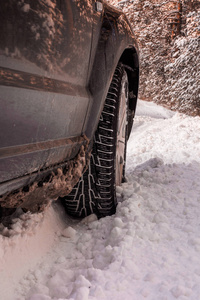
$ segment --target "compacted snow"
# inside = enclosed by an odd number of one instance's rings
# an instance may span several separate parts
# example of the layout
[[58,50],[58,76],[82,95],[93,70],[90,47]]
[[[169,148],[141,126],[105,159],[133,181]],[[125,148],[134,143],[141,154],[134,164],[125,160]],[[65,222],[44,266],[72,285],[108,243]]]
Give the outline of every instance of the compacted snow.
[[19,215],[14,221],[11,230],[1,227],[0,266],[0,281],[1,299],[6,300],[96,300],[123,300],[134,300],[147,299],[156,300],[185,299],[196,300],[200,299],[200,149],[200,118],[173,113],[152,103],[140,101],[138,107],[133,130],[128,144],[127,167],[127,182],[116,188],[119,202],[116,215],[97,220],[95,214],[79,222],[67,217],[60,204],[55,204],[39,215],[23,214],[19,211]]

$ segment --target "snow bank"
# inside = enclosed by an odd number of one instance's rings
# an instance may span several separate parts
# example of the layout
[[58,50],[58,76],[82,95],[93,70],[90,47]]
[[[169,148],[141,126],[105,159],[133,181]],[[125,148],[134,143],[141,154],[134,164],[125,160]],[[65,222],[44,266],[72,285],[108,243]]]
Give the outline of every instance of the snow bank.
[[58,238],[58,234],[64,226],[62,219],[60,217],[60,212],[59,215],[56,208],[56,210],[50,207],[43,213],[33,215],[29,213],[23,214],[18,218],[14,219],[10,229],[5,228],[1,224],[0,233],[0,281],[1,299],[15,299],[14,294],[14,290],[17,286],[19,280],[25,272],[35,266],[45,253],[51,249]]

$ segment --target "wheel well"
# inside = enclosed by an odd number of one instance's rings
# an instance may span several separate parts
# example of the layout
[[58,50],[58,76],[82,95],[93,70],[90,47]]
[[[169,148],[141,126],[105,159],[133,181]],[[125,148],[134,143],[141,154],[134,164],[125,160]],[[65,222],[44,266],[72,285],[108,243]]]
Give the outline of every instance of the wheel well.
[[121,56],[120,61],[123,65],[126,71],[128,76],[129,86],[129,108],[131,111],[135,111],[136,107],[138,93],[139,77],[139,62],[138,55],[134,47],[133,48],[129,48],[125,50]]

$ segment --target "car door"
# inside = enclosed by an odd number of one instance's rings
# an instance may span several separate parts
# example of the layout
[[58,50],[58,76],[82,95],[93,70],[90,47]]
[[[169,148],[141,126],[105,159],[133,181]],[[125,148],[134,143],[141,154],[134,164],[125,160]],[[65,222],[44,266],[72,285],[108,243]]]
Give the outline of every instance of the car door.
[[45,0],[23,1],[12,0],[8,1],[1,1],[0,8],[0,34],[1,38],[0,47],[0,129],[0,183],[43,169],[74,157],[77,153],[82,141],[81,135],[90,99],[87,89],[87,77],[90,60],[92,33],[92,25],[93,5],[92,0]]

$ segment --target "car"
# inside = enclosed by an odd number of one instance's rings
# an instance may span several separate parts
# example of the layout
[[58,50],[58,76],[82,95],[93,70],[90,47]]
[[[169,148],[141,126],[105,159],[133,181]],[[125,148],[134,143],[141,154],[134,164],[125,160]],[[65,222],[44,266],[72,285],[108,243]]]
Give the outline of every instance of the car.
[[0,129],[0,204],[1,216],[7,211],[19,208],[33,212],[42,211],[48,203],[59,198],[69,214],[79,218],[94,213],[99,217],[114,214],[116,207],[116,185],[120,185],[124,178],[126,155],[126,146],[133,122],[137,102],[139,75],[139,52],[135,36],[124,13],[102,1],[88,0],[26,0],[22,1],[11,0],[0,3],[0,33],[1,37],[0,48]]

